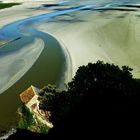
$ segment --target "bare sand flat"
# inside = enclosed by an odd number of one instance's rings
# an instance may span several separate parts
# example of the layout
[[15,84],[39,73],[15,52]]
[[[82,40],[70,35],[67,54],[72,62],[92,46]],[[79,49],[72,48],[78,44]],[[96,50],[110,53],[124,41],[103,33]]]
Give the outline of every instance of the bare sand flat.
[[[28,18],[30,17],[39,15],[47,13],[51,11],[52,10],[37,9],[37,7],[38,7],[45,3],[46,3],[46,1],[44,0],[39,0],[35,2],[35,1],[22,0],[21,3],[22,1],[21,5],[17,5],[12,7],[0,10],[0,28],[4,27],[3,26],[19,20]],[[50,0],[48,1],[47,2],[48,3],[53,3],[54,1],[54,3],[58,0]],[[10,1],[6,0],[8,1],[3,0],[3,2],[17,2],[15,1]]]
[[[139,25],[140,23],[139,12],[115,11],[99,12],[92,11],[82,14],[72,14],[75,18],[70,21],[66,22],[67,17],[65,16],[60,17],[59,22],[54,20],[45,24],[40,25],[39,29],[43,31],[49,32],[55,36],[68,50],[71,57],[72,63],[73,75],[74,77],[75,73],[79,66],[84,65],[90,62],[95,62],[98,60],[102,60],[106,62],[114,63],[120,66],[124,65],[128,65],[128,66],[133,68],[134,77],[140,77],[140,54],[139,56],[140,50],[140,29]],[[77,22],[75,22],[76,18]]]
[[[139,24],[140,20],[139,16],[139,12],[117,11],[109,11],[103,12],[91,11],[83,13],[81,11],[76,13],[72,13],[69,15],[65,15],[54,18],[54,19],[44,23],[39,26],[38,29],[44,32],[44,31],[53,34],[57,39],[68,51],[71,59],[72,65],[72,73],[74,77],[75,73],[79,66],[84,65],[90,62],[95,62],[98,60],[103,60],[103,61],[117,64],[121,66],[124,65],[128,65],[134,69],[133,73],[135,77],[140,77],[140,73],[139,69],[140,65],[140,60],[139,62],[140,57],[139,53],[140,35]],[[39,10],[33,9],[42,4],[42,1],[38,1],[37,3],[25,2],[21,5],[16,6],[6,9],[0,10],[0,20],[1,18],[0,27],[1,27],[12,22],[34,16],[42,14],[51,12],[50,10],[38,9]]]
[[0,73],[1,77],[0,84],[0,93],[1,93],[7,89],[21,78],[31,67],[35,62],[40,55],[44,47],[44,42],[40,39],[36,39],[33,43],[26,46],[17,51],[11,52],[9,52],[1,56],[0,57]]

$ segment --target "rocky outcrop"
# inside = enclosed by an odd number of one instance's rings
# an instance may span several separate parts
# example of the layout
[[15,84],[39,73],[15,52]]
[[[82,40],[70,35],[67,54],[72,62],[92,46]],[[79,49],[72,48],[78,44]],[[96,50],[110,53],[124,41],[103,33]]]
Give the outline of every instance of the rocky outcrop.
[[23,106],[18,109],[19,119],[18,128],[22,129],[26,129],[31,131],[33,132],[44,133],[48,133],[48,130],[53,127],[53,125],[50,121],[49,123],[49,113],[50,112],[39,109],[39,107],[38,94],[40,90],[37,88],[33,86],[30,86],[30,87],[20,94],[20,98],[23,104]]

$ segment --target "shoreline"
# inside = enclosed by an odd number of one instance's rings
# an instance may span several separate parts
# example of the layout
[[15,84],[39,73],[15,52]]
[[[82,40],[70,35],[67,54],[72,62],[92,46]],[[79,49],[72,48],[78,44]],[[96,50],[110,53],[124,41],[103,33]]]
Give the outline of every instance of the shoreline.
[[[1,68],[0,72],[2,76],[1,77],[2,80],[0,88],[0,94],[7,90],[12,85],[18,81],[32,66],[38,58],[43,50],[44,48],[44,42],[40,39],[36,38],[32,43],[25,46],[19,50],[13,53],[5,54],[5,56],[0,56],[0,63],[3,68],[7,73],[8,74],[4,74],[4,72]],[[15,65],[15,61],[17,66],[18,65],[19,68],[16,70],[11,72],[11,71],[8,66],[10,66],[12,63],[13,67]],[[11,59],[11,61],[9,64],[9,59]],[[32,58],[30,58],[30,55],[32,55]],[[32,54],[31,52],[32,49]],[[34,57],[34,61],[33,59]],[[23,59],[20,59],[21,58]]]
[[17,132],[18,131],[14,128],[11,128],[7,133],[2,136],[0,136],[0,140],[5,140],[9,138],[9,136],[10,136]]
[[[139,23],[136,16],[139,12],[127,12],[129,11],[123,12],[118,12],[112,11],[112,15],[108,12],[102,13],[97,12],[99,11],[94,11],[94,14],[90,11],[83,16],[76,16],[76,20],[79,21],[74,24],[70,22],[64,21],[69,17],[63,16],[59,19],[57,18],[50,22],[45,22],[38,25],[37,29],[44,32],[52,34],[58,41],[64,45],[71,58],[72,64],[72,77],[74,76],[78,68],[82,65],[86,65],[91,62],[93,63],[99,60],[110,63],[116,64],[120,66],[126,65],[134,69],[132,72],[135,78],[140,78],[139,63],[140,57],[138,54],[139,46],[140,42],[137,36],[140,35],[138,23]],[[60,22],[54,22],[58,20]],[[137,35],[132,35],[135,33]],[[73,15],[73,13],[70,15],[69,16]],[[129,35],[128,33],[129,30]]]
[[[47,1],[43,0],[36,2],[32,1],[28,2],[29,1],[23,2],[19,5],[15,5],[15,6],[4,9],[1,9],[0,12],[0,20],[1,18],[0,29],[2,28],[2,27],[17,21],[27,19],[25,18],[30,18],[30,17],[39,15],[49,13],[47,12],[51,12],[51,9],[45,9],[47,10],[41,9],[37,10],[36,8],[41,6],[41,5],[45,3],[47,4],[51,3],[51,4],[59,2],[59,0],[50,0],[46,2]],[[1,0],[4,1],[6,0]]]
[[65,83],[67,83],[72,80],[73,74],[73,67],[72,62],[71,55],[68,49],[65,45],[61,40],[60,38],[56,38],[58,37],[49,32],[44,32],[51,36],[55,39],[57,40],[57,41],[60,45],[63,52],[64,57],[65,55],[66,61],[66,68],[67,66],[65,73],[64,79]]

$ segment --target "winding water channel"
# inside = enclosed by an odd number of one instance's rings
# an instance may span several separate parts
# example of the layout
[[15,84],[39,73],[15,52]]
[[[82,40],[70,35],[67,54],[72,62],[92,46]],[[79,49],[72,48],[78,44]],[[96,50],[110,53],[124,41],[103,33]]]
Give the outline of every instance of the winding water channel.
[[[20,105],[19,97],[18,95],[24,90],[31,85],[34,85],[40,88],[49,83],[54,84],[58,86],[63,85],[64,81],[64,77],[66,69],[66,60],[65,55],[62,48],[57,40],[49,34],[38,31],[34,28],[35,24],[43,21],[58,15],[74,11],[81,8],[77,7],[74,9],[70,9],[58,12],[54,12],[47,14],[34,17],[15,22],[5,26],[0,30],[1,36],[2,34],[3,39],[11,39],[20,38],[20,39],[11,43],[0,48],[1,65],[0,66],[0,76],[2,80],[0,82],[0,113],[1,111],[0,120],[0,127],[1,131],[9,128],[9,126],[13,128],[16,123],[16,113],[17,109]],[[40,41],[36,45],[36,40]],[[36,50],[33,52],[35,46]],[[14,56],[18,56],[15,59]]]

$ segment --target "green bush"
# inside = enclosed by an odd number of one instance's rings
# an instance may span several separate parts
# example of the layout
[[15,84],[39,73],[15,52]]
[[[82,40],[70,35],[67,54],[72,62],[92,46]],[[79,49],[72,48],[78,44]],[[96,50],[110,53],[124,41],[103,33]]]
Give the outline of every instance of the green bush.
[[19,107],[19,115],[20,113],[19,117],[18,128],[24,129],[28,129],[29,128],[33,125],[35,124],[35,120],[32,113],[30,111],[24,104],[20,109]]
[[43,125],[40,127],[40,133],[44,133],[44,134],[48,133],[49,129],[47,126]]
[[0,9],[8,8],[16,5],[19,5],[21,3],[0,3]]

